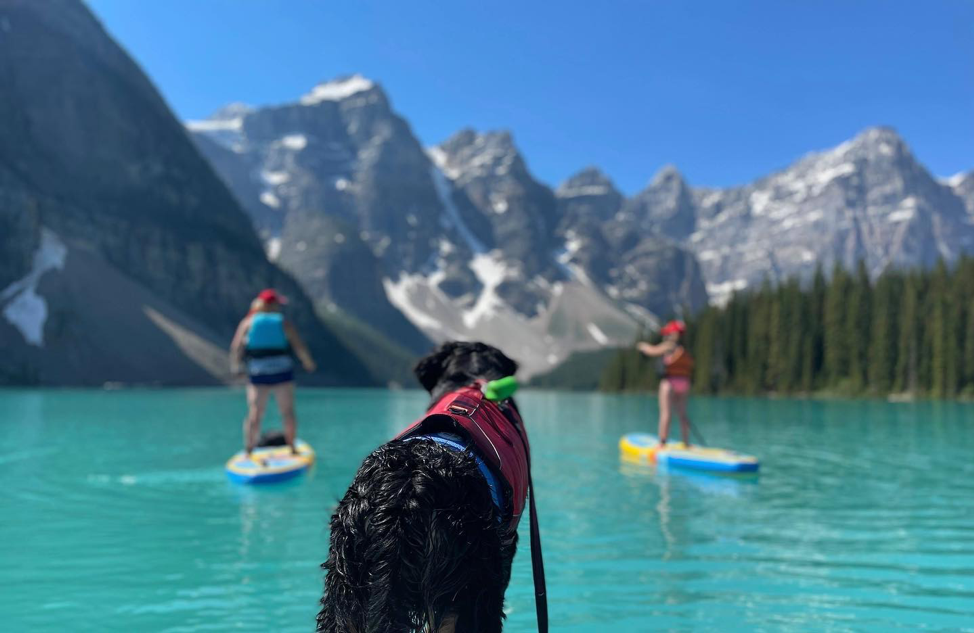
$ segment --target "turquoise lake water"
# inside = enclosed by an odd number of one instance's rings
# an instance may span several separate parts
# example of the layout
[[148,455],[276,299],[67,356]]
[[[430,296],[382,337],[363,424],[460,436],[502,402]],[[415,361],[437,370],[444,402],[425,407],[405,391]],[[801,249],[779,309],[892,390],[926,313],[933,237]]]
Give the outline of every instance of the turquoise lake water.
[[[534,448],[534,471],[543,534],[553,631],[974,631],[974,407],[962,404],[693,399],[691,413],[709,443],[757,454],[763,471],[751,479],[715,478],[622,465],[616,444],[623,433],[654,428],[655,400],[645,397],[526,392],[519,398]],[[244,394],[231,390],[170,391],[0,391],[0,631],[313,631],[327,546],[327,520],[364,455],[417,417],[426,404],[425,393],[357,390],[302,390],[298,402],[300,436],[316,448],[320,461],[306,479],[261,489],[229,484],[222,465],[239,444]],[[534,616],[526,520],[508,594],[508,631],[532,631]],[[274,412],[266,426],[278,426]]]

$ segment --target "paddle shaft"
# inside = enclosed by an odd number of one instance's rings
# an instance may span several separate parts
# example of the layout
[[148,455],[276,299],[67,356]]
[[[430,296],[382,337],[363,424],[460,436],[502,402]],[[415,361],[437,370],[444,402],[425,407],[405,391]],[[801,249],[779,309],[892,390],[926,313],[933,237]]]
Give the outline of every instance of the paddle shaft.
[[687,419],[687,423],[690,429],[692,434],[694,434],[700,445],[706,446],[708,444],[705,439],[695,426]]

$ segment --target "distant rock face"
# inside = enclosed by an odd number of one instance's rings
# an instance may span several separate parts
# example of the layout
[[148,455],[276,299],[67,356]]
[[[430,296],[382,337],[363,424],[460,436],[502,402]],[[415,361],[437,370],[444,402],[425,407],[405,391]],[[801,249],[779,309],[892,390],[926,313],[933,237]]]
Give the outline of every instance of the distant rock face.
[[[533,178],[509,133],[465,130],[425,152],[377,84],[358,75],[321,84],[295,103],[255,110],[238,106],[207,120],[187,123],[205,154],[238,196],[263,235],[269,254],[298,278],[315,299],[362,318],[378,330],[417,351],[432,340],[476,338],[504,346],[523,362],[528,373],[549,367],[572,351],[630,341],[642,320],[652,319],[650,305],[669,313],[674,307],[667,295],[630,296],[646,305],[633,306],[606,293],[601,280],[627,276],[614,256],[598,277],[565,265],[566,241],[575,221],[565,219],[559,196]],[[655,270],[627,264],[647,289],[659,286]],[[607,218],[618,210],[622,198],[616,193],[598,217]],[[667,253],[653,251],[653,256],[668,261],[672,251],[693,258],[670,242]],[[591,211],[581,207],[573,213],[587,222]],[[606,258],[605,250],[591,256]]]
[[[0,289],[5,288],[14,281],[24,276],[31,268],[33,256],[40,243],[40,221],[36,201],[25,193],[21,185],[10,182],[4,183],[0,180]],[[0,177],[9,176],[0,169]]]
[[725,300],[731,292],[760,283],[766,277],[775,282],[794,275],[807,279],[819,263],[829,270],[835,262],[852,270],[861,259],[875,276],[887,267],[930,266],[940,257],[950,261],[974,246],[974,231],[962,201],[950,189],[935,181],[912,155],[903,140],[889,128],[873,128],[830,151],[809,155],[785,170],[746,186],[721,190],[698,189],[693,191],[693,203],[683,213],[684,221],[694,227],[686,242],[700,260],[712,299]]
[[959,174],[947,180],[945,184],[951,188],[954,194],[958,196],[964,204],[966,210],[969,216],[974,220],[974,171]]
[[[275,285],[293,298],[291,314],[319,356],[331,359],[321,375],[336,383],[367,383],[368,372],[317,319],[307,298],[294,281],[267,260],[249,219],[197,150],[147,78],[78,0],[7,0],[0,5],[0,79],[0,230],[3,249],[0,253],[0,305],[9,327],[0,332],[4,345],[27,345],[15,371],[44,382],[98,381],[99,372],[73,376],[54,370],[58,360],[80,372],[84,363],[70,362],[62,354],[89,348],[82,325],[95,312],[76,313],[63,306],[80,305],[54,293],[78,292],[77,287],[57,280],[82,271],[64,266],[38,269],[44,229],[62,241],[69,261],[90,262],[86,270],[113,271],[142,290],[113,297],[118,303],[152,300],[159,321],[152,321],[138,305],[101,313],[103,319],[137,319],[147,334],[132,341],[149,340],[148,331],[180,322],[182,328],[205,327],[207,340],[223,348],[257,291]],[[107,344],[91,351],[104,356],[96,368],[136,353]],[[49,347],[44,332],[50,328],[73,332],[73,346]],[[151,355],[168,352],[137,350],[149,370],[138,374],[151,382]],[[176,360],[161,381],[179,383]],[[174,359],[189,357],[170,336]],[[119,321],[113,325],[118,331],[135,324]],[[39,322],[40,336],[24,325]]]
[[[591,167],[566,181],[557,190],[561,221],[559,229],[565,240],[565,248],[559,259],[568,268],[590,279],[611,297],[621,302],[633,313],[663,317],[682,310],[694,311],[705,305],[707,298],[699,268],[694,257],[674,240],[658,233],[659,224],[646,218],[646,198],[657,201],[660,197],[655,189],[641,199],[625,200],[607,177]],[[679,188],[684,189],[681,179]]]
[[649,186],[626,203],[618,219],[635,229],[644,232],[658,232],[678,240],[685,240],[694,230],[696,222],[696,211],[692,192],[677,169],[671,165],[667,165],[655,176]]

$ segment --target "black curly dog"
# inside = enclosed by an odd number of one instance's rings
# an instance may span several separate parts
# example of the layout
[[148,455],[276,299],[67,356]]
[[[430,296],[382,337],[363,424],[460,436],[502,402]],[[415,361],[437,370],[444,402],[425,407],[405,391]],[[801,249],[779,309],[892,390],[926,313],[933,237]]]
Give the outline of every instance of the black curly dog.
[[[332,633],[406,633],[414,630],[429,633],[490,633],[502,631],[504,594],[509,581],[518,537],[501,524],[487,484],[473,456],[427,439],[409,441],[393,440],[367,456],[331,520],[331,538],[321,610],[317,618],[317,631]],[[478,379],[492,380],[515,374],[517,363],[487,344],[454,342],[444,344],[417,364],[413,372],[435,402],[445,395]]]

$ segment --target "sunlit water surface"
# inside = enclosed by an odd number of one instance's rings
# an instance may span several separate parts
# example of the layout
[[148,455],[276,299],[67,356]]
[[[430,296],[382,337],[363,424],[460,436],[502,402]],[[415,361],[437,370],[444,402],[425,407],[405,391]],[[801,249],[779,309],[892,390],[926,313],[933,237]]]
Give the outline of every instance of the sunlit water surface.
[[[758,478],[738,479],[661,472],[620,464],[616,442],[624,432],[649,429],[657,407],[650,397],[525,393],[519,399],[534,447],[534,473],[543,533],[553,631],[974,631],[974,409],[970,405],[695,399],[690,412],[709,443],[758,454],[764,464]],[[311,631],[323,582],[319,565],[327,554],[327,520],[364,455],[420,414],[427,399],[419,392],[305,389],[299,393],[300,435],[317,449],[320,460],[309,477],[260,489],[231,484],[222,470],[226,458],[238,448],[244,395],[232,390],[87,392],[69,391],[0,391],[0,631]],[[508,631],[531,631],[535,625],[526,522],[508,596]]]

